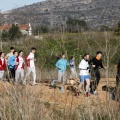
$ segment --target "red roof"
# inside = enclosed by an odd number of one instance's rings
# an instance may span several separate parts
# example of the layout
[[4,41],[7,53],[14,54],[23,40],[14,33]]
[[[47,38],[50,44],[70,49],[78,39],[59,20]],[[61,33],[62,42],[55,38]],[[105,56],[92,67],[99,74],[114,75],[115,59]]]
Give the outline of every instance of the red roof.
[[[22,30],[28,30],[29,28],[29,24],[18,24],[18,25],[21,31]],[[0,31],[5,30],[9,30],[12,26],[12,24],[5,24],[7,25],[0,26]]]

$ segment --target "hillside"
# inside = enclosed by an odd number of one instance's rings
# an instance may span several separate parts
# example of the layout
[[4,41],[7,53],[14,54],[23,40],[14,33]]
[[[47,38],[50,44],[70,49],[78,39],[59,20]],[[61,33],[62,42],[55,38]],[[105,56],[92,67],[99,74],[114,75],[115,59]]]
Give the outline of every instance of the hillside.
[[65,22],[69,17],[76,18],[81,20],[85,20],[89,26],[90,27],[94,28],[98,28],[103,25],[109,26],[111,27],[117,24],[117,23],[120,19],[120,1],[118,0],[76,0],[49,0],[41,2],[32,4],[33,5],[23,6],[23,7],[12,10],[3,14],[7,14],[7,22],[10,23],[18,22],[19,23],[28,23],[28,22],[32,23],[32,25],[44,24],[53,27],[51,26],[56,26],[62,24],[60,23],[65,24]]

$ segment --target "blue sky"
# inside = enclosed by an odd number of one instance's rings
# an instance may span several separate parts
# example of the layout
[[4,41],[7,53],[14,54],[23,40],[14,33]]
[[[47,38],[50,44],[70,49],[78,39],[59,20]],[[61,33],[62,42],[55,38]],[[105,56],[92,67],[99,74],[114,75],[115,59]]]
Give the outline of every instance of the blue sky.
[[2,12],[5,11],[9,10],[20,7],[22,6],[31,4],[43,1],[46,1],[44,0],[0,0],[0,9]]

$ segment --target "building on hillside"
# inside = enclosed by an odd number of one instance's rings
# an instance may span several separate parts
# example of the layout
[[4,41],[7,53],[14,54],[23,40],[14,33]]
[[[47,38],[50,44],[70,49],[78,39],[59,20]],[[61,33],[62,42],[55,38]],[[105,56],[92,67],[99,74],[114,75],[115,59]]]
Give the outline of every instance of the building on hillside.
[[[19,28],[23,35],[27,35],[31,36],[32,34],[32,28],[30,23],[28,24],[18,24],[14,23],[17,25],[18,25]],[[0,32],[2,32],[4,30],[8,31],[12,26],[12,24],[6,24],[2,26],[0,26]]]

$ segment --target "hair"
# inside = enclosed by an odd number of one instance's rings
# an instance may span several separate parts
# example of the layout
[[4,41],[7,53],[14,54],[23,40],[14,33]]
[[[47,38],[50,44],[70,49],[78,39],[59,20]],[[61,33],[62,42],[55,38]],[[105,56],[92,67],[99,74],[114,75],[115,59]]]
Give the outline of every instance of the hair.
[[65,55],[64,51],[61,55],[61,58],[64,54]]
[[10,50],[16,49],[14,47],[10,47]]
[[75,56],[71,56],[71,59],[75,58],[73,57]]
[[101,54],[103,53],[101,51],[97,51],[96,54],[96,55]]
[[90,54],[86,53],[83,55],[83,58],[87,56],[88,55]]
[[0,52],[0,58],[1,56],[1,55],[5,52]]
[[33,46],[31,49],[32,52],[32,50],[36,50],[35,46],[34,48]]
[[18,51],[14,51],[13,54],[14,54]]
[[19,54],[24,51],[21,50],[17,53]]

